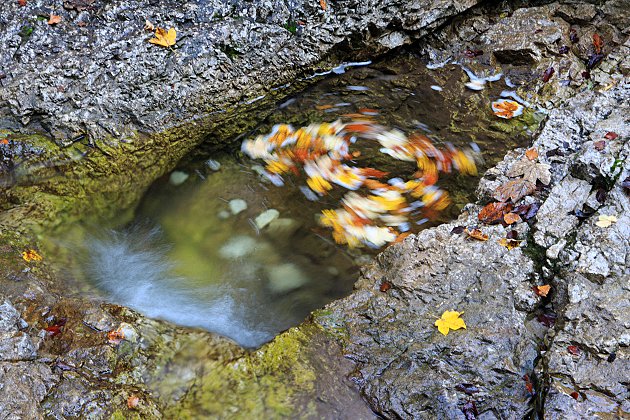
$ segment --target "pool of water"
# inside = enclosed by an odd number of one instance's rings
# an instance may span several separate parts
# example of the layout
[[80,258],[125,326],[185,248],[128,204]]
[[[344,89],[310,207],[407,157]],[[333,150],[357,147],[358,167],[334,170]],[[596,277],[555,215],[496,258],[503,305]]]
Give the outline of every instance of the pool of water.
[[[278,188],[261,175],[262,163],[247,158],[237,152],[209,156],[200,148],[171,173],[156,181],[139,206],[133,223],[114,231],[101,231],[92,228],[86,244],[90,251],[81,259],[79,271],[105,299],[132,307],[152,317],[167,319],[181,325],[201,327],[229,337],[247,347],[256,347],[271,339],[278,333],[301,322],[309,312],[349,293],[357,276],[359,266],[370,260],[377,250],[348,248],[334,243],[329,231],[316,223],[321,209],[338,207],[341,195],[334,193],[315,202],[307,200],[300,188],[304,180],[290,176],[284,186]],[[487,84],[483,91],[472,91],[464,85],[470,79],[460,66],[452,65],[429,71],[415,56],[400,57],[326,77],[302,94],[279,103],[277,109],[251,133],[243,133],[242,138],[250,138],[269,131],[274,124],[289,123],[295,127],[346,118],[370,108],[374,122],[408,132],[422,132],[439,144],[450,142],[459,149],[475,142],[481,150],[484,161],[479,170],[494,164],[510,149],[526,143],[529,135],[527,115],[508,122],[492,115],[490,104],[506,87],[502,80]],[[452,174],[440,177],[439,185],[450,193],[451,206],[425,223],[412,226],[415,231],[452,219],[473,196],[478,178]],[[389,172],[394,176],[407,176],[415,171],[415,165],[390,159],[366,147],[357,159],[360,164]]]

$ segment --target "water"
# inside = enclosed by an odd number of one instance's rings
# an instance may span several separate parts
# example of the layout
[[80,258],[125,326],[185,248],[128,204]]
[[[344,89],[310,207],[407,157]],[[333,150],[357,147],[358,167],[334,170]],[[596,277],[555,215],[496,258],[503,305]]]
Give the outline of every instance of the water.
[[[284,187],[276,187],[260,176],[261,163],[235,155],[208,156],[199,150],[174,172],[157,181],[139,206],[134,223],[118,230],[91,234],[87,244],[90,251],[81,263],[81,271],[107,300],[130,306],[151,317],[167,319],[178,324],[204,328],[229,337],[246,347],[258,347],[283,330],[301,322],[309,312],[349,293],[358,273],[358,267],[375,253],[370,250],[350,250],[333,242],[329,231],[317,225],[317,214],[323,208],[337,208],[340,195],[335,193],[317,202],[308,201],[300,189],[303,180],[291,177]],[[416,131],[428,134],[439,142],[450,142],[461,148],[474,141],[482,150],[486,167],[492,165],[509,150],[526,142],[529,134],[522,119],[507,124],[491,114],[490,104],[506,86],[503,81],[488,83],[482,92],[471,91],[465,87],[468,77],[462,69],[453,65],[429,71],[416,57],[401,57],[361,68],[346,69],[346,73],[328,77],[301,95],[284,102],[253,133],[243,133],[246,139],[267,131],[276,123],[291,123],[295,128],[314,122],[329,121],[370,108],[377,122],[409,132]],[[450,193],[453,204],[424,225],[414,227],[415,231],[453,218],[472,197],[478,179],[452,174],[441,178],[439,185]],[[357,160],[360,165],[390,171],[394,175],[408,176],[415,171],[415,165],[389,159],[365,146]],[[273,220],[263,228],[261,216]]]

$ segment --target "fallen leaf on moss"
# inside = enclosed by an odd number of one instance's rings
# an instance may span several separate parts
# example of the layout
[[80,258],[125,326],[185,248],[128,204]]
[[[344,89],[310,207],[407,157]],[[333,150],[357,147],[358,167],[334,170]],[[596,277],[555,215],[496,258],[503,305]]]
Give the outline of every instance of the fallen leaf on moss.
[[534,161],[538,158],[539,155],[537,149],[535,148],[529,148],[525,153],[525,155],[529,160]]
[[618,220],[615,216],[609,215],[600,215],[597,222],[595,224],[600,227],[605,228],[609,227],[610,226]]
[[26,262],[36,261],[42,261],[42,257],[37,251],[33,249],[30,249],[21,253],[22,257]]
[[482,241],[486,241],[490,238],[489,237],[488,235],[483,233],[480,229],[475,228],[471,230],[470,230],[466,228],[464,231],[468,236],[474,239]]
[[434,324],[443,335],[447,335],[449,332],[449,330],[456,330],[462,328],[466,329],[465,321],[460,316],[465,312],[449,311],[445,311],[442,315],[440,319],[436,320],[435,324]]
[[548,294],[551,288],[551,286],[549,285],[541,285],[539,286],[534,286],[533,289],[537,296],[546,297]]
[[59,23],[62,21],[62,17],[58,15],[55,15],[51,13],[48,22],[47,20],[48,25],[54,25]]
[[176,38],[177,34],[175,29],[171,28],[167,31],[166,29],[158,27],[155,31],[155,37],[149,40],[149,42],[157,45],[165,47],[170,47],[176,44]]
[[499,244],[505,247],[509,250],[511,250],[520,246],[521,241],[513,239],[505,238],[503,238],[499,240]]
[[509,214],[505,214],[504,219],[505,223],[509,225],[520,222],[522,221],[521,217],[517,214],[513,213],[507,213]]
[[545,185],[549,185],[551,180],[550,165],[534,162],[526,158],[520,160],[513,164],[507,174],[508,177],[517,177],[522,175],[524,178],[535,185],[537,180],[539,180]]
[[512,203],[496,202],[494,203],[490,203],[481,210],[478,215],[478,220],[486,224],[493,224],[502,223],[504,216],[512,210]]
[[535,184],[523,178],[519,178],[503,184],[496,189],[493,197],[499,201],[504,202],[510,198],[512,202],[516,202],[526,195],[532,194],[535,190]]

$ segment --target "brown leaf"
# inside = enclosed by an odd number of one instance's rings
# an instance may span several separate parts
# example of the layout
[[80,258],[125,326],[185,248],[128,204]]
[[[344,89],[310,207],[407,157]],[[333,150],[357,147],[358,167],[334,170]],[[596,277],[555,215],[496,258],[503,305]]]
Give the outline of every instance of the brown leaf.
[[600,35],[596,33],[594,33],[592,37],[593,39],[593,45],[597,54],[600,54],[602,50],[603,45],[603,41]]
[[606,145],[606,141],[604,140],[600,140],[593,143],[594,148],[598,151],[602,151],[605,147]]
[[326,0],[320,0],[320,5],[321,7],[324,11],[327,10],[327,4]]
[[391,283],[387,282],[388,281],[383,281],[381,285],[380,286],[379,290],[384,293],[388,291],[391,287]]
[[509,250],[511,250],[520,246],[521,241],[507,238],[503,238],[498,241],[500,245],[505,247]]
[[513,213],[507,213],[506,215],[505,213],[504,219],[505,223],[509,225],[520,222],[522,221],[521,217],[517,214]]
[[539,155],[537,149],[535,148],[531,148],[526,151],[525,155],[529,160],[534,161],[538,158]]
[[48,25],[54,25],[59,23],[62,21],[62,17],[58,15],[55,15],[51,13],[48,22],[47,20]]
[[510,203],[498,202],[487,204],[479,213],[478,218],[482,223],[489,224],[495,224],[503,222],[503,217],[512,210],[512,204]]
[[607,132],[604,137],[609,140],[615,140],[618,136],[618,134],[614,132]]
[[540,180],[544,185],[548,185],[551,181],[550,165],[534,162],[526,158],[525,158],[515,162],[507,173],[507,177],[517,177],[522,175],[528,181],[535,185],[537,180]]
[[548,294],[551,288],[551,286],[549,285],[542,285],[540,286],[534,286],[533,289],[537,296],[546,297]]
[[481,241],[486,241],[490,238],[489,237],[488,235],[483,233],[480,229],[475,228],[471,230],[470,230],[466,228],[465,232],[468,236],[468,237]]
[[523,178],[519,178],[505,183],[500,186],[495,190],[494,197],[499,201],[504,202],[510,199],[514,202],[518,201],[523,197],[532,193],[535,191],[535,184]]
[[129,409],[133,409],[137,408],[138,405],[140,400],[138,396],[132,395],[128,397],[127,402],[127,406]]

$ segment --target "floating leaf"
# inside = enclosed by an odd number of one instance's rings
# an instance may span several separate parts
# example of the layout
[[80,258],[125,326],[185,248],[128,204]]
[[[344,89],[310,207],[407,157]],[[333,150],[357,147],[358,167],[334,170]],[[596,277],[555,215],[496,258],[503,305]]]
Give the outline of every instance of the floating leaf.
[[37,251],[33,249],[30,249],[21,253],[22,257],[26,262],[36,261],[42,261],[42,257]]
[[510,199],[515,203],[523,197],[532,193],[535,191],[535,184],[523,178],[519,178],[505,183],[500,186],[495,190],[494,197],[499,201],[504,202]]
[[158,45],[165,47],[170,47],[175,45],[176,39],[177,34],[175,29],[171,27],[168,31],[163,28],[157,27],[155,31],[155,37],[149,40],[149,42]]
[[512,210],[512,204],[503,202],[494,202],[487,205],[479,212],[478,217],[479,221],[486,224],[493,224],[502,223],[504,216]]
[[500,99],[493,102],[492,105],[492,109],[495,115],[501,118],[508,119],[521,115],[523,113],[524,107],[517,102],[510,100],[504,99]]
[[449,332],[449,330],[457,330],[461,328],[467,329],[465,323],[461,316],[464,312],[450,311],[445,311],[442,315],[440,319],[436,320],[434,325],[438,328],[439,332],[446,336]]
[[464,231],[468,236],[468,237],[481,241],[486,241],[489,239],[489,235],[485,234],[479,229],[475,228],[471,230],[470,231],[467,227]]
[[511,250],[520,246],[521,241],[507,238],[503,238],[498,241],[500,245],[505,247],[509,250]]
[[529,160],[534,161],[538,158],[539,155],[537,149],[535,148],[529,148],[525,153],[525,155]]
[[546,297],[548,294],[551,288],[551,286],[549,285],[541,285],[539,286],[534,286],[533,289],[537,296]]
[[522,221],[521,217],[517,214],[513,213],[509,213],[504,216],[504,222],[508,225],[509,225],[520,222]]
[[605,228],[609,227],[610,226],[618,221],[617,217],[612,215],[600,215],[597,222],[595,224],[600,227]]
[[53,15],[55,14],[51,13],[48,22],[47,20],[48,25],[54,25],[59,23],[62,21],[62,17],[58,15]]
[[512,177],[517,177],[522,175],[525,179],[535,185],[537,180],[540,180],[544,185],[548,185],[551,181],[550,165],[534,162],[526,158],[525,159],[521,159],[514,163],[507,173],[507,176]]

